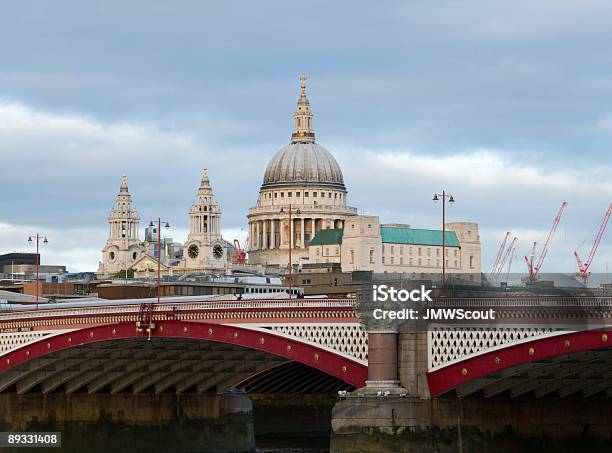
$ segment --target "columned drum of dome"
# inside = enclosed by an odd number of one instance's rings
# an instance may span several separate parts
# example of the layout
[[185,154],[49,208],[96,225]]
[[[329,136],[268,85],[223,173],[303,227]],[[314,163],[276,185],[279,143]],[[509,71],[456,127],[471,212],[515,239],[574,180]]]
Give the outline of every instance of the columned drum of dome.
[[[249,259],[251,263],[275,266],[282,268],[288,266],[288,249],[292,248],[293,264],[298,265],[308,258],[308,244],[318,231],[325,229],[342,228],[346,218],[357,214],[356,209],[347,205],[346,198],[347,193],[341,168],[331,153],[321,145],[315,143],[315,135],[312,123],[313,116],[309,109],[310,104],[306,94],[305,77],[302,75],[300,95],[294,115],[294,128],[290,143],[277,152],[266,168],[256,207],[251,208],[248,213],[250,242]],[[286,210],[290,204],[301,212],[292,217],[290,224],[287,215],[281,213],[281,209]]]

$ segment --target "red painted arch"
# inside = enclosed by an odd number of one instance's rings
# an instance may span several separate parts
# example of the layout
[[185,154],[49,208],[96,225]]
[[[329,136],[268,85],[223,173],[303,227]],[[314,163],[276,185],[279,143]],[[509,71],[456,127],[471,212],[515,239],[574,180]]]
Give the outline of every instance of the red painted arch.
[[[356,387],[363,387],[367,378],[367,366],[329,351],[291,339],[265,332],[251,330],[243,328],[203,322],[163,321],[157,323],[151,342],[158,338],[184,338],[233,344],[270,353],[290,360],[294,360],[318,369]],[[82,345],[105,341],[136,338],[144,336],[142,332],[138,332],[134,322],[126,322],[85,328],[50,337],[45,337],[33,343],[25,345],[2,356],[0,364],[0,374],[17,366],[48,354]]]
[[557,356],[591,350],[612,348],[612,330],[594,330],[592,331],[584,331],[537,339],[519,344],[515,344],[464,360],[428,373],[427,377],[431,396],[438,396],[456,388],[461,385],[500,370],[523,364]]

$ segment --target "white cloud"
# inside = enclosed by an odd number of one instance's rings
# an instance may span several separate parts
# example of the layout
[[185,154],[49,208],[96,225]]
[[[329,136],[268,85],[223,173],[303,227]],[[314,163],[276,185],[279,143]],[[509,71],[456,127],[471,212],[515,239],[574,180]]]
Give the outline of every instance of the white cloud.
[[[130,187],[143,220],[141,226],[161,214],[171,222],[173,229],[168,234],[181,243],[186,239],[187,212],[196,189],[202,166],[213,166],[214,189],[224,211],[224,237],[231,242],[237,237],[243,245],[246,238],[246,211],[255,200],[265,162],[272,155],[258,150],[232,147],[215,153],[187,135],[162,132],[154,124],[108,123],[83,116],[40,112],[21,104],[0,102],[0,175],[14,193],[7,192],[0,201],[0,252],[26,249],[25,239],[35,231],[44,231],[51,240],[42,262],[68,265],[71,270],[95,270],[106,239],[106,218],[117,189],[120,172],[128,171]],[[448,220],[478,221],[481,229],[485,269],[493,259],[504,233],[509,230],[520,237],[520,256],[526,253],[532,240],[543,243],[561,200],[570,202],[547,261],[551,270],[574,269],[571,253],[578,244],[592,237],[591,230],[600,220],[602,211],[612,198],[612,168],[601,165],[567,166],[553,160],[547,166],[535,161],[516,161],[509,153],[497,150],[482,150],[437,154],[349,148],[339,145],[329,147],[341,164],[350,194],[349,201],[363,213],[380,215],[383,222],[397,221],[423,228],[438,228],[440,208],[431,205],[431,194],[445,188],[453,192],[458,201],[448,213]],[[598,264],[611,257],[610,241],[604,238],[597,259]],[[46,202],[36,203],[41,196]],[[41,186],[41,179],[49,182]]]

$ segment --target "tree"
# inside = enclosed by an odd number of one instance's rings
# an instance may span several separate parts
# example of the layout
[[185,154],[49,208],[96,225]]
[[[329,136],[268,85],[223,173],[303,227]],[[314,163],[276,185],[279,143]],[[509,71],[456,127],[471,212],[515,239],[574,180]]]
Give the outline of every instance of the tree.
[[128,268],[127,271],[125,269],[120,271],[113,275],[114,278],[134,278],[134,276],[135,270],[132,268]]

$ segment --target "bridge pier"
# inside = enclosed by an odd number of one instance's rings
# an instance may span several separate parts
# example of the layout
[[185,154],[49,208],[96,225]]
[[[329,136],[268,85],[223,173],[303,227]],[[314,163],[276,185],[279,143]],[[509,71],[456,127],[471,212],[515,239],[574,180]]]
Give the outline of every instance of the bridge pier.
[[375,331],[373,332],[368,332],[368,377],[365,388],[359,390],[362,393],[372,393],[376,394],[380,391],[386,391],[396,393],[404,393],[399,386],[400,382],[398,378],[398,331]]

